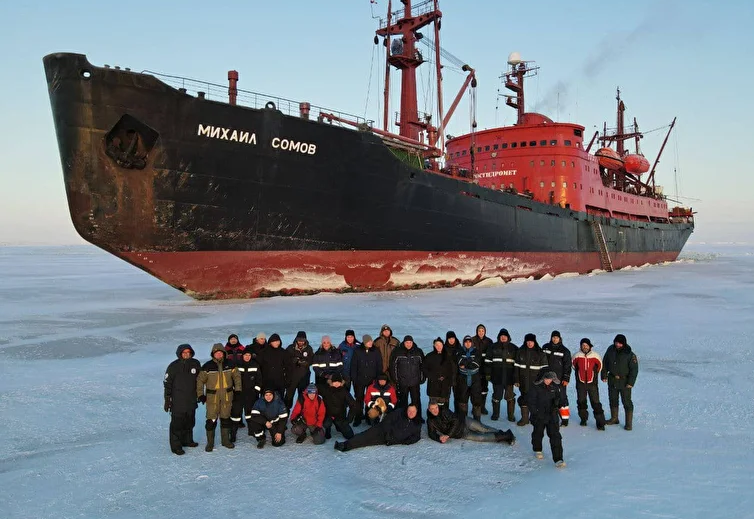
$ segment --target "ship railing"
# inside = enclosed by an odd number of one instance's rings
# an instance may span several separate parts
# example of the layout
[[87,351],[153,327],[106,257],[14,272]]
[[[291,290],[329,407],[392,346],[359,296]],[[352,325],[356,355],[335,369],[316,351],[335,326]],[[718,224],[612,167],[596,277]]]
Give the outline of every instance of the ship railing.
[[[425,1],[412,5],[411,14],[414,17],[420,16],[434,11],[434,0],[425,0]],[[400,8],[391,13],[391,19],[392,23],[404,17],[404,9]],[[387,18],[380,18],[379,27],[381,29],[387,27]]]
[[[228,103],[228,86],[184,77],[169,75],[145,70],[141,73],[153,75],[168,85],[193,96],[224,103]],[[301,116],[301,102],[292,100],[277,96],[241,89],[237,89],[237,104],[256,109],[266,108],[272,102],[276,109],[289,116]],[[317,119],[321,113],[334,114],[341,118],[350,120],[362,125],[371,126],[375,122],[349,113],[309,104],[308,109],[309,119]],[[345,126],[335,120],[332,124]]]

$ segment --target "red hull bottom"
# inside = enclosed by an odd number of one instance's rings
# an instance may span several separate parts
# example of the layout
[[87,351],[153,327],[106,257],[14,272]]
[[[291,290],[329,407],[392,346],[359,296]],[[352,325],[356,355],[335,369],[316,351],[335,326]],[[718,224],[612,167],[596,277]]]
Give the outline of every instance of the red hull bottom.
[[[568,273],[586,273],[601,268],[598,253],[434,253],[414,251],[326,251],[223,252],[139,252],[119,253],[120,257],[196,299],[241,299],[280,295],[311,294],[321,292],[354,292],[446,287],[462,284],[470,285],[489,278],[511,279]],[[612,258],[614,268],[672,261],[677,258],[679,251],[615,254]]]

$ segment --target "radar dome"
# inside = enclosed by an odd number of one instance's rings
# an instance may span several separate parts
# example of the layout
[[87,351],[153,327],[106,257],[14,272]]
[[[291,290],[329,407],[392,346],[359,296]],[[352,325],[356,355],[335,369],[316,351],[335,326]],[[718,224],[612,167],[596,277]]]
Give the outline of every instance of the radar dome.
[[520,64],[523,60],[521,58],[520,53],[516,52],[513,52],[509,54],[507,63],[510,65],[516,65]]

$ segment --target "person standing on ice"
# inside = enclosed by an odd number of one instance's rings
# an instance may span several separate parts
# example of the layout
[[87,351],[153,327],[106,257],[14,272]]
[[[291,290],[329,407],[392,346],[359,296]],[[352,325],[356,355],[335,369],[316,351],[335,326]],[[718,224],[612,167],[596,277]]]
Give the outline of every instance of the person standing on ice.
[[312,383],[307,386],[304,395],[300,395],[290,416],[292,426],[291,431],[296,437],[296,443],[304,443],[308,431],[315,445],[322,445],[325,441],[325,434],[323,426],[326,415],[326,408],[322,396],[318,394],[317,386]]
[[[240,342],[237,334],[231,334],[228,338],[225,348],[227,362],[235,367],[241,364],[243,354],[246,349]],[[235,398],[231,410],[231,420],[233,423],[231,430],[231,443],[235,443],[236,434],[238,429],[244,426],[242,419],[243,403],[241,398]]]
[[[411,335],[406,335],[402,343],[392,352],[390,362],[390,376],[395,382],[398,395],[398,407],[407,407],[410,395],[411,404],[420,409],[421,403],[421,395],[420,386],[425,382],[423,369],[424,355],[423,351],[415,344]],[[418,417],[421,421],[421,412]]]
[[325,389],[328,387],[330,379],[336,374],[343,375],[343,356],[341,352],[332,345],[331,338],[327,335],[322,336],[320,348],[315,352],[312,365],[315,376],[315,383],[318,387],[320,394],[324,394]]
[[457,359],[458,372],[455,390],[455,413],[465,417],[468,413],[468,400],[471,399],[472,405],[472,415],[474,419],[481,420],[481,410],[483,401],[482,392],[482,373],[481,368],[483,361],[480,351],[473,345],[473,341],[470,336],[466,335],[463,340],[463,347],[457,351]]
[[435,400],[441,406],[446,408],[449,404],[450,392],[454,382],[457,369],[455,359],[445,347],[442,339],[438,336],[433,343],[433,350],[425,356],[423,364],[424,375],[427,382],[426,392],[428,397]]
[[551,333],[551,340],[543,346],[542,351],[546,354],[548,361],[548,370],[555,373],[561,383],[560,409],[561,427],[567,427],[569,422],[570,414],[568,398],[566,389],[569,383],[572,370],[571,357],[570,350],[563,345],[561,335],[559,331],[556,330]]
[[[242,355],[241,360],[236,366],[241,378],[241,384],[242,390],[239,398],[237,393],[234,399],[231,414],[231,419],[233,422],[233,426],[231,430],[231,442],[235,444],[237,431],[242,415],[245,417],[247,424],[251,419],[251,413],[253,406],[260,397],[262,378],[261,370],[257,361],[253,358],[253,354],[250,348],[246,348]],[[248,429],[248,435],[253,434]]]
[[608,384],[609,401],[611,410],[611,418],[605,424],[610,425],[619,424],[619,396],[625,411],[625,425],[624,429],[628,431],[632,430],[632,422],[634,406],[632,400],[632,390],[638,375],[638,359],[627,342],[625,335],[617,334],[612,345],[608,347],[604,357],[601,375],[602,380]]
[[268,344],[259,354],[257,360],[263,373],[262,387],[270,388],[279,394],[282,400],[291,381],[292,373],[291,354],[283,348],[281,338],[276,332],[270,336]]
[[196,382],[201,366],[198,360],[194,359],[195,352],[189,344],[181,344],[176,351],[177,358],[167,367],[164,377],[164,410],[171,413],[171,420],[169,430],[169,441],[171,450],[174,454],[181,455],[185,453],[182,447],[194,447],[198,446],[193,437],[193,430],[195,423],[195,414],[197,406],[196,389]]
[[564,467],[562,437],[559,430],[560,424],[559,410],[560,406],[560,382],[553,371],[543,371],[542,375],[536,379],[527,395],[527,400],[533,427],[531,438],[532,445],[535,455],[539,459],[543,459],[542,444],[544,434],[546,430],[550,443],[553,460],[558,467]]
[[488,393],[488,389],[489,385],[488,381],[489,375],[487,372],[486,358],[488,349],[492,344],[492,340],[486,336],[486,328],[483,324],[479,324],[476,329],[476,333],[472,340],[475,347],[481,354],[482,364],[480,368],[481,373],[482,401],[481,414],[487,415],[488,411],[486,407],[486,401]]
[[242,354],[245,350],[244,345],[240,343],[238,336],[235,334],[231,334],[228,338],[226,345],[225,344],[226,357],[229,363],[235,364],[241,361]]
[[297,390],[299,398],[303,396],[305,390],[309,383],[311,374],[310,367],[313,361],[314,355],[313,349],[309,344],[305,331],[299,331],[296,336],[293,343],[286,348],[290,358],[291,368],[290,382],[284,399],[287,408],[291,409]]
[[507,419],[511,422],[515,422],[515,414],[514,369],[515,359],[518,347],[512,343],[507,329],[503,328],[499,331],[497,342],[489,347],[485,361],[490,380],[493,387],[492,403],[493,409],[491,420],[495,421],[499,419],[501,402],[504,397],[507,403]]
[[272,445],[277,447],[282,446],[285,442],[285,437],[286,423],[288,416],[288,410],[279,394],[273,388],[268,388],[263,391],[263,397],[258,399],[252,410],[252,419],[249,423],[249,427],[257,441],[257,448],[262,449],[266,443],[266,438],[265,433],[269,431],[272,441]]
[[259,332],[252,343],[246,346],[246,348],[251,350],[254,357],[256,359],[262,351],[263,351],[267,344],[266,337],[265,333]]
[[[392,330],[388,324],[383,324],[381,328],[379,337],[374,342],[374,347],[379,351],[382,358],[382,364],[384,368],[388,370],[388,376],[392,378],[392,373],[389,372],[390,360],[392,353],[398,346],[399,342],[393,335]],[[394,385],[396,381],[391,379],[391,381]]]
[[[454,360],[455,361],[458,357],[458,352],[462,349],[462,345],[459,342],[455,332],[450,330],[446,332],[446,338],[444,344],[445,348],[449,353]],[[454,382],[451,388],[452,397],[449,395],[449,402],[451,398],[456,399],[456,386],[458,377],[454,377]]]
[[602,368],[602,360],[599,353],[593,351],[593,347],[589,338],[582,338],[580,344],[580,351],[573,357],[572,364],[576,374],[577,407],[580,420],[580,426],[587,426],[588,416],[587,395],[589,398],[598,430],[605,430],[605,419],[603,407],[600,401],[598,384],[600,372]]
[[224,447],[232,449],[235,445],[230,441],[232,424],[230,417],[234,394],[239,396],[242,389],[240,375],[236,368],[226,359],[226,353],[222,343],[216,343],[211,350],[211,359],[202,366],[196,381],[196,394],[198,401],[206,405],[206,422],[205,426],[207,438],[206,452],[210,452],[214,449],[216,422],[219,418],[221,424],[221,443]]
[[349,329],[346,330],[344,339],[340,344],[338,348],[342,355],[343,365],[343,374],[346,388],[350,391],[352,382],[351,379],[351,364],[353,356],[356,350],[361,344],[356,339],[354,330]]
[[413,404],[404,409],[397,409],[393,412],[386,415],[382,421],[348,440],[343,442],[335,442],[334,449],[344,452],[363,447],[378,445],[410,445],[419,441],[421,437],[421,423],[417,407]]
[[354,397],[358,404],[357,412],[353,424],[354,427],[358,427],[361,423],[364,416],[364,398],[366,390],[377,378],[384,370],[380,353],[374,348],[372,338],[368,335],[363,335],[362,344],[356,350],[351,361],[351,369],[350,374],[354,389]]
[[548,367],[547,357],[541,349],[536,340],[536,334],[529,333],[525,335],[524,341],[524,345],[518,349],[514,366],[514,385],[519,388],[520,395],[518,400],[521,410],[522,418],[517,423],[518,426],[524,426],[530,423],[529,417],[530,413],[527,405],[528,399],[527,395],[534,383],[540,371]]
[[431,439],[444,444],[451,439],[464,439],[481,442],[503,442],[509,445],[515,444],[515,437],[510,430],[505,431],[487,426],[475,419],[470,419],[452,412],[445,407],[438,405],[437,399],[430,399],[427,414],[427,423],[428,435]]

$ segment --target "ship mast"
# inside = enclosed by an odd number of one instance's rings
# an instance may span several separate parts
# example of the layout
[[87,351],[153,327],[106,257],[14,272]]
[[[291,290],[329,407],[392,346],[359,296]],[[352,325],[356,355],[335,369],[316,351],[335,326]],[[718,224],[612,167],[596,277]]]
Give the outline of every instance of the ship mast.
[[[401,71],[401,102],[399,119],[397,123],[400,128],[400,135],[419,142],[421,132],[429,129],[429,120],[419,120],[416,84],[416,70],[425,60],[416,47],[416,43],[420,37],[416,32],[433,22],[437,23],[442,15],[438,8],[438,0],[426,0],[417,5],[412,13],[412,0],[400,0],[404,5],[403,15],[391,12],[392,0],[388,4],[388,13],[387,17],[376,32],[377,36],[384,36],[387,47],[387,66],[385,93],[385,115],[388,113],[387,103],[389,98],[389,71],[390,65]],[[436,29],[436,39],[435,44],[439,46],[439,29]],[[390,43],[392,35],[396,38]],[[386,116],[385,129],[387,127]]]
[[524,79],[527,77],[532,77],[536,75],[539,67],[532,66],[533,62],[523,61],[517,52],[512,52],[507,59],[510,66],[510,70],[504,74],[505,83],[505,87],[515,93],[515,96],[505,95],[507,105],[517,110],[517,124],[522,124],[525,112],[524,85]]

